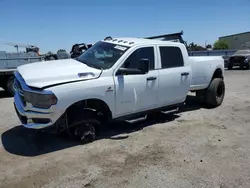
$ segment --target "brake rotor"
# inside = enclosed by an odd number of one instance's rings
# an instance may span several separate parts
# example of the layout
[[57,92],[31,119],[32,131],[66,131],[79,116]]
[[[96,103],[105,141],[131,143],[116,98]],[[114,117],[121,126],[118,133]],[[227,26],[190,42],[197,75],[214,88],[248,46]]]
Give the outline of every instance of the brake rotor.
[[77,126],[74,131],[74,135],[77,139],[78,140],[79,140],[85,143],[90,142],[94,140],[95,140],[95,128],[92,124],[88,123],[83,124],[85,125]]

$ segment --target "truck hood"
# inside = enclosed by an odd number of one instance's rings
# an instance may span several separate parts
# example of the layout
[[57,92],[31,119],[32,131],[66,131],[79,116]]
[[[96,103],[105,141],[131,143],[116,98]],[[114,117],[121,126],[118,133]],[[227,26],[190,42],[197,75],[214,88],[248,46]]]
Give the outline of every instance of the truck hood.
[[250,54],[235,54],[230,57],[246,57],[244,58],[250,57]]
[[62,60],[44,61],[42,62],[32,63],[24,65],[18,67],[17,70],[24,80],[28,86],[32,87],[41,88],[47,87],[52,85],[56,85],[70,82],[87,80],[90,79],[98,78],[103,70],[92,68],[80,62],[73,59],[64,59]]

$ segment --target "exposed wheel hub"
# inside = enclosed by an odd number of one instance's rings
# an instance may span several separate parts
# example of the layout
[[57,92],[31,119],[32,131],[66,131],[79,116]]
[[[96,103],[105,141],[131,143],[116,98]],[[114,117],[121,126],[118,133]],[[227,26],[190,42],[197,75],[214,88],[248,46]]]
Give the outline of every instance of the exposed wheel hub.
[[84,125],[79,126],[74,129],[74,135],[77,139],[78,140],[82,141],[83,142],[90,142],[94,140],[95,140],[95,129],[94,125],[93,125],[89,123],[84,123]]

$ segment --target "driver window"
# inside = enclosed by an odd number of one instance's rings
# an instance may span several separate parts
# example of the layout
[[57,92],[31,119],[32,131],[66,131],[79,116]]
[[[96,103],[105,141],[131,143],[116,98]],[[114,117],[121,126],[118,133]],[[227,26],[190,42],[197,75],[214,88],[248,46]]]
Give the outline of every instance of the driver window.
[[139,60],[142,58],[149,59],[150,63],[150,67],[149,68],[150,70],[154,70],[155,66],[154,55],[154,47],[145,47],[138,49],[131,54],[126,60],[122,66],[122,68],[130,68],[135,69],[139,68]]

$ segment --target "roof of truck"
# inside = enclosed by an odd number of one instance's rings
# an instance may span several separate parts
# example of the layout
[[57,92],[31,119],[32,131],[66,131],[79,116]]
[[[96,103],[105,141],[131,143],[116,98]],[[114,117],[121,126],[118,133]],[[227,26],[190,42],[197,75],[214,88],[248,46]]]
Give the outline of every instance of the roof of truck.
[[110,38],[105,40],[102,40],[102,41],[111,43],[119,45],[128,46],[130,47],[135,45],[142,44],[176,44],[174,45],[178,44],[182,45],[182,43],[176,42],[164,41],[152,39],[138,38]]

